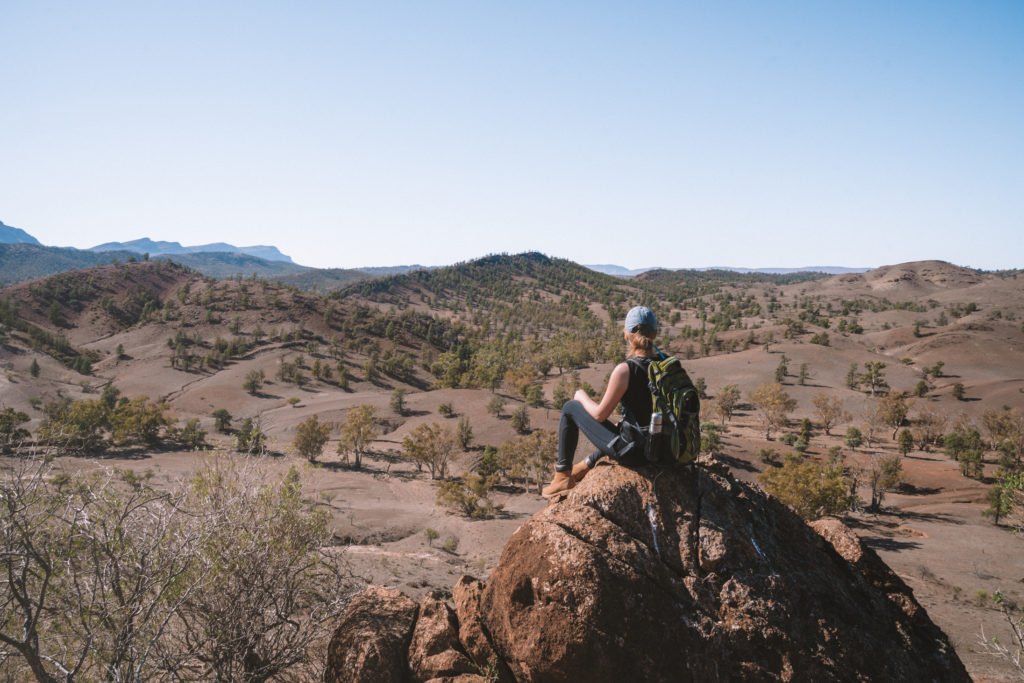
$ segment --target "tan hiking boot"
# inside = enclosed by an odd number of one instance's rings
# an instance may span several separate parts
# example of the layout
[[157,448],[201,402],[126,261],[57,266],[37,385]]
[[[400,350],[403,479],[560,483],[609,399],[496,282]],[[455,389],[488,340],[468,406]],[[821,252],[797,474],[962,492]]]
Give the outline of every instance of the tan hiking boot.
[[569,490],[575,485],[575,481],[572,476],[571,472],[560,472],[556,471],[552,482],[547,486],[542,489],[541,495],[546,498],[550,498],[556,494]]
[[572,468],[570,476],[571,476],[574,485],[578,483],[590,472],[592,468],[588,466],[585,459],[578,463]]

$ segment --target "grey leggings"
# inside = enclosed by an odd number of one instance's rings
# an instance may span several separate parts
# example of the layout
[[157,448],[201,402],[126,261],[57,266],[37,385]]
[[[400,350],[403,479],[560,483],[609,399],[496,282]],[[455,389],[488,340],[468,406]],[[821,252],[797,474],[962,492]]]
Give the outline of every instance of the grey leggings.
[[618,457],[624,455],[633,445],[623,440],[617,427],[607,420],[599,422],[590,415],[579,401],[571,400],[562,407],[559,429],[558,459],[555,471],[564,472],[571,470],[580,430],[597,449],[585,459],[591,468],[604,454]]

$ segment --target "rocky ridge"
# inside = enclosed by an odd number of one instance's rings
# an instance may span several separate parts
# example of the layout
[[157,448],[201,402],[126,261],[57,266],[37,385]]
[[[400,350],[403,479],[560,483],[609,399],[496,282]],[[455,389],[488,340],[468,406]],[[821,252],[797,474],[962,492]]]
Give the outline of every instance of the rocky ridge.
[[565,497],[537,513],[514,533],[486,584],[464,575],[452,590],[454,609],[435,593],[417,604],[396,591],[372,587],[356,599],[331,642],[325,681],[535,681],[876,680],[965,681],[970,679],[945,635],[930,619],[904,582],[838,520],[828,519],[809,525],[774,499],[734,479],[724,466],[705,458],[694,468],[654,469],[602,464]]

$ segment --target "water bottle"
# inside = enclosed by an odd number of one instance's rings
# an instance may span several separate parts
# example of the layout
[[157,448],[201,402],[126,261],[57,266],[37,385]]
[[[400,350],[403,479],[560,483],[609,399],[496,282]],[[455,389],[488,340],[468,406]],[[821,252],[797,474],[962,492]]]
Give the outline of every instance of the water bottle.
[[645,455],[648,461],[653,463],[658,460],[659,454],[658,442],[661,438],[662,426],[662,414],[659,412],[653,412],[651,416],[647,441],[645,449]]
[[660,434],[662,431],[662,413],[658,412],[652,412],[649,430],[650,435],[656,434]]

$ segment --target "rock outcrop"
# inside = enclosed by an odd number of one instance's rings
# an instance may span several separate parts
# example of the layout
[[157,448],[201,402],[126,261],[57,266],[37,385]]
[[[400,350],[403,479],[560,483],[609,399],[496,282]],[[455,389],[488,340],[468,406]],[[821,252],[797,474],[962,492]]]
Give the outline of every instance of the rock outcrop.
[[[932,623],[907,586],[838,520],[822,520],[810,526],[772,498],[732,478],[725,467],[704,459],[695,469],[660,469],[601,465],[563,498],[539,512],[513,534],[487,584],[465,576],[454,589],[455,614],[436,598],[425,599],[419,610],[428,625],[419,627],[402,662],[411,680],[604,681],[853,680],[969,681],[968,675],[945,635]],[[332,642],[327,681],[358,680],[340,662],[359,660],[348,655],[342,643],[354,643],[351,630],[365,627],[360,611],[342,622]],[[370,598],[360,598],[360,610],[367,609]]]

